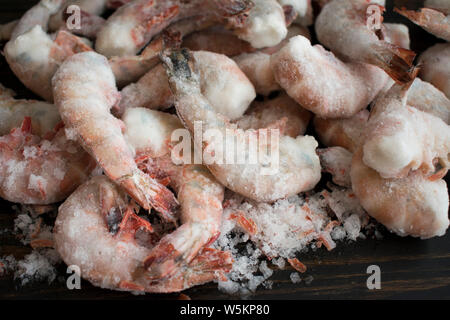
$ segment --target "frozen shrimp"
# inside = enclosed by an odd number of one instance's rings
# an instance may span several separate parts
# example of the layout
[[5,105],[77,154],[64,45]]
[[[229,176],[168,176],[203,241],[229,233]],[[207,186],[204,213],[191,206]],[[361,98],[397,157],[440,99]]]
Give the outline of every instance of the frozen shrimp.
[[35,135],[42,137],[54,129],[61,120],[57,108],[52,104],[40,101],[19,99],[14,99],[15,93],[8,89],[7,89],[0,84],[0,136],[8,134],[11,130],[20,126],[26,116],[27,117],[31,118],[31,131]]
[[140,108],[127,109],[122,119],[127,127],[125,135],[128,140],[135,150],[137,157],[141,159],[140,166],[146,172],[160,179],[168,178],[170,186],[176,191],[180,205],[182,225],[169,235],[164,236],[152,250],[144,263],[148,271],[147,275],[153,278],[163,278],[177,273],[182,265],[191,262],[202,248],[212,241],[218,236],[222,218],[222,203],[224,195],[224,187],[216,181],[207,168],[201,165],[187,164],[173,164],[171,151],[173,146],[171,139],[171,135],[174,130],[184,127],[176,116],[161,112]]
[[442,175],[432,179],[428,178],[420,171],[414,171],[399,179],[384,179],[374,170],[365,165],[363,158],[363,151],[361,147],[354,155],[350,172],[353,191],[368,214],[392,231],[401,236],[412,236],[424,239],[444,235],[449,225],[448,213],[449,203],[448,191],[445,181],[441,180]]
[[238,127],[245,130],[250,129],[276,128],[280,122],[281,130],[283,134],[294,138],[305,133],[310,120],[313,114],[301,107],[285,93],[282,93],[274,99],[268,99],[261,102],[257,101],[253,102],[246,114],[235,122]]
[[442,119],[407,105],[407,94],[410,84],[404,86],[394,85],[388,92],[377,99],[373,107],[367,126],[365,139],[363,143],[363,160],[366,165],[375,170],[384,178],[399,178],[407,176],[410,171],[419,170],[426,177],[434,173],[437,162],[444,168],[448,168],[448,156],[450,149],[450,127]]
[[[235,126],[231,125],[226,117],[217,114],[201,92],[199,76],[193,69],[192,63],[196,64],[197,60],[186,50],[166,52],[162,57],[167,70],[170,84],[175,96],[175,105],[177,112],[186,128],[192,133],[194,132],[194,121],[201,121],[203,137],[201,145],[198,140],[194,141],[206,157],[214,160],[216,153],[221,153],[216,147],[224,142],[219,140],[217,145],[217,138],[230,136],[233,141],[238,141],[237,145],[245,146],[247,139],[250,144],[258,145],[260,152],[275,154],[279,160],[275,163],[273,159],[269,161],[264,157],[252,163],[248,159],[252,158],[254,150],[238,150],[238,155],[245,160],[243,164],[235,164],[224,163],[220,161],[204,161],[217,180],[233,191],[257,201],[270,202],[312,189],[320,179],[320,163],[315,151],[318,144],[314,138],[309,136],[300,136],[295,139],[288,136],[282,136],[277,139],[264,139],[265,134],[260,130],[238,131]],[[276,175],[270,170],[264,170],[269,165],[275,165]],[[210,137],[212,132],[216,133],[220,132],[220,135]]]
[[139,170],[134,160],[133,154],[122,133],[123,123],[112,115],[109,111],[120,99],[120,95],[116,88],[114,76],[106,58],[94,52],[86,52],[69,57],[60,67],[53,78],[53,91],[56,105],[65,124],[67,129],[73,136],[97,161],[109,177],[120,185],[143,207],[148,210],[153,206],[166,220],[173,220],[172,211],[177,203],[171,191],[146,174]]
[[[92,50],[82,39],[64,31],[57,32],[56,38],[53,38],[45,32],[49,17],[58,7],[56,4],[62,1],[48,1],[42,0],[40,3],[28,11],[21,19],[14,30],[11,40],[6,44],[4,52],[6,60],[12,70],[25,86],[38,95],[48,101],[53,101],[51,83],[51,79],[59,65],[69,56],[75,53]],[[49,7],[51,3],[54,7]]]
[[428,32],[447,41],[450,41],[450,3],[446,0],[427,0],[424,4],[425,7],[418,10],[419,11],[412,10],[394,8],[395,11],[411,20],[411,21],[420,26]]
[[294,21],[299,24],[303,26],[308,26],[312,24],[313,22],[313,9],[311,4],[311,0],[278,0],[279,4],[283,6],[288,5],[292,6],[297,15],[296,19]]
[[323,118],[337,118],[350,117],[366,107],[378,94],[385,86],[389,78],[382,70],[375,66],[363,63],[355,62],[344,63],[319,45],[312,46],[308,38],[297,36],[290,39],[288,43],[278,52],[271,56],[271,66],[275,78],[282,88],[303,107]]
[[[250,104],[256,96],[255,89],[249,80],[232,59],[228,58],[227,56],[205,51],[199,51],[193,53],[196,60],[198,70],[201,75],[201,88],[202,92],[209,101],[212,107],[218,112],[225,115],[233,120],[238,118],[244,114]],[[131,107],[162,108],[172,106],[174,101],[165,70],[161,64],[152,69],[137,82],[126,87],[121,91],[122,97],[119,106],[118,114],[122,114],[126,109]]]
[[40,26],[45,32],[47,30],[48,22],[52,14],[56,13],[64,2],[64,0],[41,0],[34,6],[27,11],[21,18],[13,30],[11,35],[11,39],[14,39],[28,32],[36,26]]
[[137,53],[156,35],[172,23],[189,17],[202,16],[219,16],[225,18],[246,13],[250,8],[250,2],[246,0],[207,1],[203,0],[186,1],[136,0],[123,5],[113,15],[108,18],[106,22],[97,35],[96,50],[107,57],[118,56],[131,56]]
[[185,263],[178,272],[171,276],[156,280],[146,269],[144,262],[151,253],[155,243],[148,240],[158,236],[148,221],[140,217],[133,212],[124,191],[105,176],[97,176],[81,186],[60,206],[54,230],[55,247],[66,264],[79,266],[82,277],[99,287],[123,291],[172,292],[179,291],[214,280],[221,279],[220,275],[231,270],[232,260],[229,253],[207,248],[203,249],[190,263]]
[[304,28],[296,26],[290,26],[286,39],[276,46],[265,48],[259,51],[251,53],[244,53],[234,58],[239,67],[247,76],[255,87],[257,93],[267,96],[272,92],[281,89],[274,76],[270,63],[270,55],[276,52],[292,37],[300,34],[306,37],[309,37],[309,32]]
[[250,43],[255,48],[261,48],[274,46],[280,43],[287,36],[287,30],[284,11],[280,4],[275,0],[252,0],[254,6],[248,14],[248,18],[244,22],[243,26],[239,28],[235,28],[234,33],[240,38]]
[[329,147],[340,146],[352,152],[356,151],[356,150],[363,140],[365,128],[370,114],[368,110],[364,109],[352,117],[344,119],[324,119],[316,116],[313,121],[316,133],[322,143]]
[[437,88],[446,94],[446,96],[450,99],[450,43],[440,43],[442,44],[437,44],[429,48],[419,56],[419,62],[421,69],[419,74],[422,79],[432,84]]
[[244,53],[252,52],[256,50],[246,41],[240,39],[229,30],[228,30],[223,27],[214,26],[214,27],[194,33],[186,37],[183,41],[182,47],[184,47],[194,51],[198,51],[200,50],[213,52],[230,56],[235,56]]
[[320,42],[339,56],[347,59],[376,65],[385,71],[395,80],[399,82],[408,82],[413,79],[412,67],[412,63],[415,56],[414,52],[397,46],[381,39],[376,31],[367,27],[366,20],[366,11],[370,3],[365,0],[334,0],[324,6],[316,21],[315,26],[317,37]]
[[415,108],[433,115],[443,120],[446,124],[450,124],[450,100],[446,96],[446,95],[431,84],[418,78],[416,78],[410,88],[407,95],[407,104]]
[[332,174],[332,181],[336,184],[347,188],[351,187],[350,171],[352,160],[353,154],[346,149],[338,146],[324,149],[318,149],[317,152],[319,156],[322,168],[323,171]]
[[46,138],[41,138],[32,133],[31,121],[30,117],[25,117],[21,126],[12,130],[10,134],[0,137],[0,196],[8,201],[26,204],[35,204],[42,205],[54,203],[64,199],[77,187],[86,180],[96,165],[95,161],[76,143],[67,139],[63,131],[60,127],[50,136]]

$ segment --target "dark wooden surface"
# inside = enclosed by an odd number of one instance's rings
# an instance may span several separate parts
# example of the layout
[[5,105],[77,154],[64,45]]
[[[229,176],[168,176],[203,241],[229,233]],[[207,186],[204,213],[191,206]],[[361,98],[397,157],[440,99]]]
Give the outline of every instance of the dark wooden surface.
[[[443,237],[424,241],[410,238],[401,238],[384,231],[384,239],[380,240],[371,239],[348,243],[339,243],[335,250],[328,252],[324,249],[299,256],[300,260],[308,266],[308,272],[301,277],[313,276],[313,280],[309,285],[304,282],[293,284],[288,277],[293,269],[277,270],[271,278],[274,282],[272,290],[260,288],[249,298],[256,299],[450,299],[450,231]],[[9,276],[2,276],[0,280],[0,298],[5,299],[175,299],[178,294],[134,296],[128,293],[117,292],[95,288],[86,281],[82,281],[82,289],[71,291],[66,288],[64,279],[51,284],[43,283],[35,283],[22,287]],[[0,24],[16,18],[36,1],[18,0],[0,0]],[[30,252],[30,248],[25,247],[9,233],[0,234],[0,256],[11,254],[19,258]],[[216,284],[212,283],[185,291],[192,299],[226,299],[235,298],[219,292]],[[3,58],[0,58],[0,82],[6,86],[14,89],[23,97],[33,97],[12,74]],[[409,23],[412,40],[412,49],[419,53],[438,40],[421,29]],[[374,264],[381,267],[381,290],[368,290],[366,286],[367,276],[366,271],[368,266]],[[0,230],[12,228],[15,215],[9,203],[0,200]],[[388,11],[386,21],[407,22],[406,20]],[[60,275],[64,277],[65,266],[59,266]]]

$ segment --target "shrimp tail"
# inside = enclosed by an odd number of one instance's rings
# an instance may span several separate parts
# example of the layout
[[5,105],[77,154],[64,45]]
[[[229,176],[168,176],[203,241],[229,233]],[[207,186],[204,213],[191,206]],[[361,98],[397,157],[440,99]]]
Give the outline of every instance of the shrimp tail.
[[130,291],[142,291],[166,293],[181,291],[190,287],[203,284],[215,280],[226,281],[225,273],[227,273],[231,270],[233,262],[232,255],[228,252],[210,248],[203,248],[197,256],[190,263],[183,266],[177,273],[172,276],[156,280],[149,279],[146,271],[136,272],[136,278],[132,281],[123,281],[118,285],[122,289]]
[[157,246],[153,248],[150,254],[144,261],[144,266],[147,270],[147,277],[154,279],[160,279],[174,274],[180,269],[183,264],[191,262],[197,255],[204,245],[204,244],[209,242],[209,233],[204,230],[200,224],[192,223],[187,223],[178,228],[177,230],[161,239]]
[[174,213],[179,204],[173,193],[167,188],[149,176],[138,172],[137,176],[130,177],[123,180],[121,182],[125,189],[131,193],[131,196],[147,210],[153,207],[164,220],[172,223],[176,223],[176,219]]
[[413,62],[416,55],[415,52],[390,44],[386,42],[383,42],[382,46],[378,45],[374,47],[375,54],[373,63],[383,69],[387,73],[398,83],[406,83],[412,81],[418,73],[414,72]]

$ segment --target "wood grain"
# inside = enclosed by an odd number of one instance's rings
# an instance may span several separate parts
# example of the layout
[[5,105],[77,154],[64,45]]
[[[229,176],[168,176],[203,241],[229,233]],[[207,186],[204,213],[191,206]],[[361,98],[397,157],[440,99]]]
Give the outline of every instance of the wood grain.
[[[313,280],[309,285],[304,282],[293,284],[289,279],[292,268],[276,271],[272,277],[273,289],[259,288],[251,298],[258,299],[450,299],[450,236],[449,231],[444,237],[423,241],[410,238],[401,238],[385,232],[383,241],[371,239],[354,242],[339,243],[337,248],[330,253],[323,249],[297,256],[309,268],[302,278],[312,276]],[[83,280],[81,290],[68,290],[65,285],[65,266],[59,266],[61,279],[49,285],[45,283],[36,283],[22,287],[17,284],[11,276],[0,277],[0,298],[7,299],[175,299],[179,294],[134,296],[130,294],[98,289]],[[407,23],[410,28],[412,43],[412,49],[419,53],[434,43],[440,41],[418,27],[392,12],[392,1],[388,1],[388,10],[386,21]],[[18,0],[1,0],[0,5],[0,24],[17,18],[36,1]],[[0,256],[12,254],[19,258],[30,252],[30,248],[24,246],[10,233],[0,233]],[[14,77],[3,58],[0,58],[0,80],[2,84],[17,91],[20,97],[35,97]],[[212,283],[185,291],[193,299],[224,299],[237,298],[218,292],[216,284]],[[367,274],[367,267],[373,264],[379,265],[382,273],[382,290],[368,290],[366,286]],[[15,216],[10,203],[0,200],[0,230],[12,229]]]

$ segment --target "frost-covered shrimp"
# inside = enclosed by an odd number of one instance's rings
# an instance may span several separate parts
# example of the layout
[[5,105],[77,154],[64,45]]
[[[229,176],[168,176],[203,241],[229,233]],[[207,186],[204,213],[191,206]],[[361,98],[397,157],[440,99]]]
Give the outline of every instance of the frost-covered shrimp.
[[[238,118],[244,114],[250,104],[256,96],[255,89],[249,80],[236,64],[233,60],[224,55],[203,51],[193,52],[193,55],[198,62],[196,65],[201,76],[200,84],[202,92],[216,111],[227,116],[233,120]],[[119,105],[118,114],[122,114],[126,109],[131,107],[162,108],[172,106],[174,101],[165,70],[161,64],[152,69],[137,82],[126,87],[121,92],[122,98]]]
[[213,52],[230,56],[235,56],[244,53],[252,52],[256,50],[246,41],[240,39],[230,31],[220,26],[214,26],[214,27],[194,33],[183,39],[182,47],[184,47],[194,51],[200,51],[200,50]]
[[248,17],[241,28],[237,28],[233,31],[238,37],[250,43],[255,48],[271,47],[280,43],[287,36],[287,30],[284,11],[280,4],[275,0],[252,0],[254,6],[248,14]]
[[399,179],[384,179],[374,170],[365,165],[363,161],[363,151],[361,147],[354,155],[351,168],[351,180],[353,190],[365,210],[374,218],[393,232],[401,236],[412,236],[424,239],[444,235],[449,225],[448,215],[449,201],[447,186],[440,176],[433,179],[428,178],[419,171],[410,172],[407,176]]
[[50,16],[59,10],[59,9],[64,2],[64,0],[41,0],[34,6],[27,11],[21,18],[13,30],[11,35],[11,39],[14,39],[28,32],[36,26],[40,26],[45,32],[47,29],[48,23]]
[[282,88],[303,107],[324,118],[335,118],[350,117],[366,107],[384,87],[389,79],[385,72],[375,66],[363,63],[355,62],[344,63],[319,45],[312,46],[309,40],[302,36],[297,36],[290,39],[288,43],[278,52],[271,56],[271,66],[275,78]]
[[253,102],[247,113],[235,122],[238,127],[244,130],[253,129],[274,128],[278,127],[283,134],[294,138],[305,133],[309,122],[312,116],[310,112],[301,107],[285,93],[281,93],[279,96],[273,99],[267,99],[261,102],[257,101]]
[[346,149],[338,146],[324,149],[318,149],[317,152],[319,156],[322,168],[323,171],[332,174],[332,181],[336,184],[345,187],[351,187],[350,171],[352,160],[353,154]]
[[344,148],[354,153],[363,140],[365,128],[370,114],[368,110],[364,109],[352,117],[344,119],[324,119],[316,116],[313,121],[316,133],[322,143],[328,147],[339,146]]
[[[315,151],[318,144],[314,138],[309,136],[300,136],[295,139],[287,136],[282,136],[277,139],[264,139],[264,133],[260,130],[253,130],[241,131],[229,123],[227,118],[217,114],[201,92],[199,76],[193,69],[191,63],[197,62],[187,50],[165,52],[163,58],[168,74],[170,84],[175,96],[175,105],[177,112],[186,128],[192,133],[194,132],[194,121],[201,121],[203,137],[202,145],[198,145],[205,156],[212,160],[216,159],[216,152],[220,154],[221,136],[236,141],[238,146],[245,146],[247,141],[258,146],[260,153],[275,155],[280,161],[261,159],[254,161],[247,160],[256,156],[255,151],[245,147],[237,151],[238,156],[244,159],[244,164],[236,164],[241,162],[234,159],[233,164],[219,161],[205,161],[212,174],[223,184],[231,190],[257,201],[269,202],[312,189],[320,179],[320,163]],[[275,172],[263,169],[269,165],[276,165]],[[212,132],[221,134],[216,136]]]
[[24,117],[31,117],[31,130],[33,134],[42,137],[47,133],[53,130],[61,120],[57,108],[53,105],[42,101],[18,99],[14,99],[14,92],[4,87],[0,83],[0,136],[8,134],[13,129],[19,127],[23,121]]
[[450,100],[446,96],[446,95],[431,84],[418,78],[416,78],[410,88],[407,95],[407,104],[415,108],[433,115],[443,120],[445,123],[450,124]]
[[80,24],[81,30],[73,29],[72,32],[91,38],[94,38],[99,29],[103,25],[104,21],[100,16],[105,11],[107,0],[66,0],[57,12],[50,17],[49,24],[49,31],[55,31],[66,28],[66,22],[67,8],[70,6],[78,6],[81,11],[81,19]]
[[140,51],[152,38],[172,23],[189,17],[202,16],[219,16],[225,18],[245,13],[249,10],[251,6],[249,0],[229,0],[223,1],[215,0],[211,1],[201,0],[182,1],[178,0],[163,1],[161,0],[135,0],[120,7],[113,15],[108,18],[106,22],[97,35],[96,50],[107,57],[134,55]]
[[424,4],[424,8],[422,8],[417,11],[412,10],[394,8],[395,11],[411,20],[413,22],[421,27],[428,32],[447,41],[450,41],[450,2],[447,0],[426,0]]
[[4,52],[7,61],[11,69],[26,87],[43,98],[48,101],[53,101],[51,83],[51,79],[59,65],[69,56],[75,53],[92,50],[82,39],[81,39],[65,31],[58,32],[55,39],[45,32],[48,20],[51,13],[59,7],[55,4],[62,1],[48,1],[42,0],[40,3],[28,11],[21,19],[14,30],[11,40],[6,44]]
[[315,28],[318,39],[322,44],[333,51],[337,55],[346,59],[367,63],[375,65],[381,68],[395,80],[399,82],[408,82],[413,79],[411,67],[415,56],[414,52],[405,49],[381,39],[374,30],[368,28],[366,22],[366,11],[370,3],[365,0],[333,0],[324,7],[316,20]]
[[74,138],[94,157],[109,177],[123,187],[145,209],[155,208],[165,219],[173,220],[171,212],[176,205],[177,201],[169,190],[152,178],[139,170],[134,160],[134,156],[122,133],[123,123],[110,113],[110,108],[118,102],[120,95],[116,88],[114,76],[106,58],[94,52],[85,52],[70,57],[60,66],[53,79],[53,91],[56,105],[68,131],[72,133]]
[[26,117],[21,126],[12,130],[10,134],[0,137],[0,196],[8,201],[27,204],[37,204],[42,205],[54,203],[64,199],[77,187],[86,180],[96,165],[95,161],[76,143],[67,139],[62,129],[57,127],[51,136],[42,139],[32,133],[30,117]]
[[191,262],[181,266],[179,272],[170,277],[154,280],[145,267],[144,262],[151,252],[154,242],[148,240],[158,236],[148,221],[136,215],[131,208],[125,192],[105,176],[97,176],[81,186],[60,206],[54,230],[55,247],[66,264],[79,266],[82,277],[99,287],[117,290],[157,292],[172,292],[179,291],[217,279],[231,268],[232,260],[229,253],[208,248],[203,249]]
[[442,44],[437,44],[429,48],[419,56],[419,63],[421,67],[419,75],[422,79],[432,84],[437,88],[446,94],[446,96],[450,99],[450,43],[440,43]]
[[308,26],[312,24],[313,22],[313,9],[311,4],[311,0],[277,0],[280,4],[280,5],[284,6],[288,5],[292,6],[297,15],[295,22],[303,26]]
[[222,217],[222,203],[224,195],[224,187],[216,181],[207,168],[201,165],[182,164],[176,166],[171,157],[171,150],[173,146],[171,142],[171,135],[174,130],[184,127],[176,116],[161,112],[140,108],[128,109],[122,118],[127,128],[125,136],[135,149],[138,158],[147,159],[142,161],[140,166],[144,167],[144,171],[161,179],[169,178],[169,184],[177,193],[181,211],[181,221],[182,225],[170,234],[163,237],[145,260],[144,264],[148,270],[148,275],[154,278],[160,278],[175,274],[182,265],[191,261],[203,247],[212,241],[218,236]]
[[383,33],[385,40],[402,48],[410,49],[410,41],[409,30],[407,26],[403,24],[399,23],[383,23],[384,28]]
[[295,25],[290,27],[286,39],[276,46],[265,48],[259,51],[250,53],[244,53],[234,58],[239,67],[247,76],[255,87],[257,93],[267,96],[273,91],[279,90],[281,89],[274,77],[270,63],[270,55],[276,52],[292,37],[298,35],[302,35],[309,38],[309,33],[307,29]]
[[407,94],[410,84],[404,86],[394,85],[388,92],[377,99],[373,108],[367,125],[366,136],[363,145],[363,160],[366,165],[375,170],[384,178],[398,178],[407,176],[410,171],[419,169],[425,177],[434,173],[437,159],[444,169],[449,167],[450,136],[450,126],[437,117],[407,105]]
[[12,33],[14,29],[19,21],[20,20],[15,20],[8,23],[2,24],[0,26],[0,41],[6,41],[10,40]]

